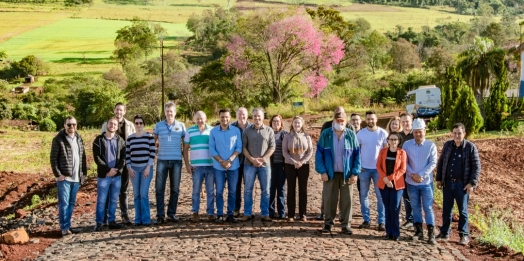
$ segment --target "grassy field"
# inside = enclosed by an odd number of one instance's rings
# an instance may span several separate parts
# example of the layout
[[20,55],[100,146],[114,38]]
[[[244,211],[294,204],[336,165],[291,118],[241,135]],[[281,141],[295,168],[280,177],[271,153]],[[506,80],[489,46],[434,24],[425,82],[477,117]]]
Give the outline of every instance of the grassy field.
[[[168,30],[168,46],[175,46],[181,40],[191,35],[184,24],[191,15],[197,15],[216,6],[227,7],[227,0],[146,0],[127,1],[135,4],[122,4],[116,0],[95,0],[92,6],[70,8],[63,6],[61,2],[50,4],[20,4],[0,3],[0,50],[6,51],[10,59],[18,60],[27,55],[33,54],[48,62],[52,62],[50,75],[41,78],[56,77],[65,77],[80,73],[99,75],[113,67],[120,66],[109,59],[114,47],[113,43],[118,29],[130,24],[127,20],[137,17],[145,20],[159,22]],[[412,27],[416,30],[420,30],[421,26],[433,26],[443,22],[458,21],[467,21],[472,17],[453,14],[450,10],[407,8],[362,4],[354,4],[346,0],[268,0],[264,2],[247,0],[241,1],[231,0],[230,6],[246,11],[262,8],[281,8],[289,5],[304,4],[314,4],[333,5],[348,19],[365,18],[371,23],[372,28],[383,32],[394,29],[398,23],[405,28]]]

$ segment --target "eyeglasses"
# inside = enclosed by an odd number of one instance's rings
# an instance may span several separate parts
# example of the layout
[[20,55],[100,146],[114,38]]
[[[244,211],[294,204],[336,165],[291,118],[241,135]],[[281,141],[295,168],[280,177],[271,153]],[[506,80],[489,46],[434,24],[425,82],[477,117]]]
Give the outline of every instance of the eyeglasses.
[[75,123],[67,123],[66,125],[69,127],[74,126],[72,127],[76,127],[77,124]]
[[135,122],[135,125],[144,125],[144,123],[142,122]]

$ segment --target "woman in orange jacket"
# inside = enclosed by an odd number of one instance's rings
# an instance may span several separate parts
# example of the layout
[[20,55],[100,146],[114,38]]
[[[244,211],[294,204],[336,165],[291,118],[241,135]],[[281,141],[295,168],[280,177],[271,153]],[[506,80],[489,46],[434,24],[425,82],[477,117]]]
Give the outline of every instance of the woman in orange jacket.
[[397,147],[401,142],[401,137],[396,131],[389,134],[387,141],[389,146],[388,148],[383,148],[379,153],[376,167],[379,174],[377,185],[380,191],[385,209],[386,226],[386,235],[383,239],[398,241],[400,236],[399,219],[400,204],[405,186],[403,174],[406,172],[407,157],[405,151]]

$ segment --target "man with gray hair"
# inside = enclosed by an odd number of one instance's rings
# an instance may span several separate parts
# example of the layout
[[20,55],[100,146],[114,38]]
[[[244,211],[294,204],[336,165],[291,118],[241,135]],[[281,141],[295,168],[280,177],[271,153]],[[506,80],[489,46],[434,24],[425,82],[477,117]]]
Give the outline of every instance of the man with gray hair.
[[245,183],[244,194],[244,216],[239,220],[244,221],[252,220],[253,189],[257,173],[262,193],[261,194],[260,205],[262,221],[272,222],[269,216],[270,182],[271,176],[270,158],[276,147],[273,129],[263,124],[264,116],[264,112],[259,108],[255,108],[252,112],[254,125],[245,129],[242,135],[242,141],[243,153],[245,157],[244,174]]
[[207,209],[208,221],[214,221],[214,174],[213,161],[209,149],[209,138],[212,127],[206,124],[207,117],[203,111],[197,111],[194,116],[194,121],[196,125],[189,127],[185,133],[183,151],[185,164],[187,172],[192,176],[193,183],[192,194],[192,210],[193,214],[191,222],[198,222],[199,220],[200,193],[202,185],[205,179],[205,185],[207,196]]
[[157,210],[157,219],[155,224],[159,225],[165,222],[165,217],[164,200],[167,177],[169,176],[170,184],[170,193],[167,214],[168,221],[173,222],[178,222],[176,215],[181,177],[182,159],[182,142],[185,136],[186,130],[185,125],[181,122],[175,120],[176,112],[176,105],[172,102],[168,102],[164,108],[166,119],[157,123],[153,132],[155,140],[158,145],[157,152],[157,163],[155,187]]
[[[240,209],[242,201],[242,184],[244,173],[244,156],[241,152],[238,156],[240,164],[240,166],[238,169],[238,181],[236,187],[236,194],[235,203],[234,216],[237,217],[239,216]],[[246,128],[250,127],[254,124],[248,121],[248,110],[244,107],[239,107],[236,112],[236,117],[237,121],[232,123],[231,125],[238,128],[240,130],[240,134],[242,137],[243,132]]]

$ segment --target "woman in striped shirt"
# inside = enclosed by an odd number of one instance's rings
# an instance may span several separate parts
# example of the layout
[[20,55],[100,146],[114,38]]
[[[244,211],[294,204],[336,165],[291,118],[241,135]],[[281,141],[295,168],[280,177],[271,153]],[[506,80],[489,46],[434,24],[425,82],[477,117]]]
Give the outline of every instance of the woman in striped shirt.
[[150,225],[151,221],[150,214],[149,198],[148,193],[153,174],[153,166],[155,155],[155,141],[153,135],[144,131],[145,121],[141,115],[136,115],[134,118],[134,122],[137,132],[129,136],[127,140],[126,157],[126,165],[129,171],[129,176],[133,186],[135,210],[135,226],[146,225]]

